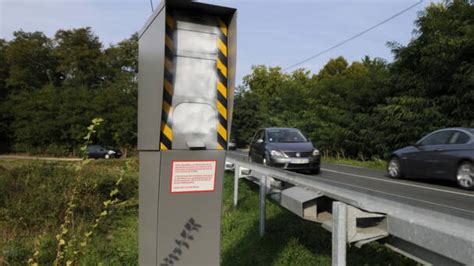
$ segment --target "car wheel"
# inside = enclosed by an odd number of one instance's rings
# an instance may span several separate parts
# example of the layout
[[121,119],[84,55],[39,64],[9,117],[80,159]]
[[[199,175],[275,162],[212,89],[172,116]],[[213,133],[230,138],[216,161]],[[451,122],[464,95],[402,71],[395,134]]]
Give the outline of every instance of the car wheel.
[[398,179],[402,177],[402,173],[400,163],[398,158],[396,157],[394,157],[390,159],[387,170],[390,177],[393,178]]
[[320,173],[320,168],[318,167],[319,168],[312,169],[310,170],[310,174],[312,174],[316,175]]
[[110,155],[109,154],[105,154],[104,158],[106,159],[110,159]]
[[472,163],[468,162],[464,162],[459,165],[456,176],[459,186],[465,189],[470,189],[470,190],[474,189],[474,167]]

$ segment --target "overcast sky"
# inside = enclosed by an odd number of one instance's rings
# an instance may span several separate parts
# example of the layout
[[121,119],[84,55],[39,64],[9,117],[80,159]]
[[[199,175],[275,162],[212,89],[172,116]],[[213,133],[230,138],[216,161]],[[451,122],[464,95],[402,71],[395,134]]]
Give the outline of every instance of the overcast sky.
[[[240,82],[243,76],[250,73],[251,66],[257,64],[286,67],[317,53],[359,32],[376,24],[415,3],[420,0],[389,0],[379,1],[373,0],[345,1],[315,0],[311,1],[295,0],[279,1],[265,0],[241,0],[227,1],[211,0],[205,2],[238,8],[237,82]],[[67,29],[90,26],[105,46],[116,43],[139,30],[151,14],[150,0],[0,0],[0,38],[11,39],[14,31],[21,29],[25,31],[41,31],[51,38],[58,29]],[[400,16],[362,36],[301,66],[316,72],[331,58],[341,55],[350,61],[358,60],[366,55],[392,60],[390,49],[386,45],[388,41],[395,41],[404,44],[408,43],[413,36],[414,22],[418,12],[424,9],[431,1],[426,1]],[[159,0],[153,0],[156,7]]]

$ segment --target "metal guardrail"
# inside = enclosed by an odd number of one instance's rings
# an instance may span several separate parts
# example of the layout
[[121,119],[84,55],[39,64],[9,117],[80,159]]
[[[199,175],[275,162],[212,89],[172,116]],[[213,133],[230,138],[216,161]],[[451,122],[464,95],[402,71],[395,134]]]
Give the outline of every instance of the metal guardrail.
[[[234,205],[237,205],[238,193],[238,181],[242,178],[250,179],[260,185],[260,231],[263,236],[265,224],[265,195],[270,194],[279,204],[305,219],[322,223],[323,227],[333,232],[333,265],[345,265],[345,242],[351,242],[350,233],[353,237],[358,234],[355,245],[360,246],[371,241],[383,238],[383,242],[390,248],[425,265],[474,265],[474,220],[442,213],[435,210],[418,207],[399,202],[394,199],[382,197],[376,193],[364,193],[321,181],[310,176],[286,171],[258,164],[248,162],[244,157],[228,153],[226,160],[226,169],[235,171],[234,188]],[[288,186],[278,187],[280,181]],[[367,224],[364,228],[365,219],[372,219]],[[270,185],[272,179],[277,187]]]

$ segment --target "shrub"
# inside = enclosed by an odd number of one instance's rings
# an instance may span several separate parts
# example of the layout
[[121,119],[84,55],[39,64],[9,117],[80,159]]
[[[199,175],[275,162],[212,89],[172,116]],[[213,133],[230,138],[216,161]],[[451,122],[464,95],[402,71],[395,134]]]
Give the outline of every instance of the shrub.
[[[108,161],[93,161],[85,165],[78,173],[76,170],[77,162],[51,162],[33,161],[16,165],[12,164],[7,166],[0,165],[0,239],[0,262],[4,260],[11,264],[25,264],[34,252],[34,243],[38,240],[40,253],[35,261],[41,264],[50,264],[54,261],[56,254],[57,241],[55,237],[61,224],[63,224],[64,214],[68,206],[68,200],[75,186],[77,190],[77,198],[70,235],[80,240],[86,230],[89,231],[96,220],[104,209],[104,202],[108,200],[125,163],[125,160],[112,160]],[[137,164],[131,163],[131,167],[123,175],[116,198],[122,201],[136,199],[138,192]],[[107,232],[112,219],[107,219],[98,232]],[[76,177],[77,173],[82,176],[78,184]],[[114,210],[110,210],[108,215],[115,215]]]

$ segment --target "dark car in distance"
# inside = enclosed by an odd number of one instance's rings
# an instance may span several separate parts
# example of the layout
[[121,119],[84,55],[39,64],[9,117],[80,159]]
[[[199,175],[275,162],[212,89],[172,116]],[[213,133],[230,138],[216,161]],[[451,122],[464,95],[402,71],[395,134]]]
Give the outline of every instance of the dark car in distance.
[[114,158],[118,158],[122,156],[122,152],[120,150],[109,148],[107,148],[101,145],[88,145],[86,150],[88,158],[95,158],[93,159],[103,158],[107,159]]
[[233,139],[228,142],[228,146],[227,149],[230,150],[236,150],[237,148],[236,140],[234,139]]
[[320,154],[319,150],[315,148],[312,142],[307,138],[296,128],[265,128],[257,131],[254,136],[250,144],[249,157],[250,161],[270,166],[281,168],[288,170],[304,170],[309,171],[314,174],[318,174],[320,170]]
[[446,128],[430,133],[415,143],[411,145],[395,151],[392,154],[387,167],[389,176],[393,178],[410,177],[414,177],[434,179],[439,179],[456,180],[460,187],[466,189],[474,189],[474,128]]

